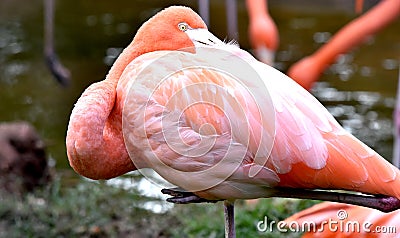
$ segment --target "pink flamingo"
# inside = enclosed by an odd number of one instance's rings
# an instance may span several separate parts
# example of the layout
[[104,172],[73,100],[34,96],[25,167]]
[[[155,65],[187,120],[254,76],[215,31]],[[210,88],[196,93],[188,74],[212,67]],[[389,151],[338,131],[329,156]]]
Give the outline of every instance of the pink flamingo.
[[273,65],[275,53],[279,45],[279,33],[277,28],[273,20],[268,13],[267,0],[246,0],[246,4],[249,16],[249,39],[252,47],[256,56],[260,61],[265,63],[269,65]]
[[344,53],[363,42],[367,36],[374,34],[396,19],[400,13],[400,1],[396,0],[384,0],[376,6],[363,15],[349,23],[333,36],[329,41],[313,54],[301,60],[290,67],[286,74],[302,86],[308,90],[309,90],[318,79],[323,72],[339,55]]
[[[224,43],[210,33],[201,18],[188,7],[170,7],[155,15],[139,29],[132,42],[121,54],[112,67],[105,80],[93,84],[86,89],[78,100],[71,114],[66,138],[67,154],[72,168],[81,175],[94,179],[105,179],[115,177],[138,168],[151,167],[169,181],[185,190],[167,189],[162,191],[173,196],[169,201],[179,203],[225,200],[227,237],[234,237],[233,214],[233,202],[237,199],[247,199],[273,196],[323,199],[358,204],[388,210],[398,207],[400,202],[400,171],[371,149],[343,129],[321,104],[309,93],[282,73],[260,62],[236,46]],[[223,61],[232,62],[232,55],[240,58],[243,64],[239,71],[247,65],[258,74],[268,90],[256,92],[271,95],[271,101],[267,101],[260,107],[243,88],[225,74],[205,69],[199,70],[187,68],[184,73],[171,75],[150,97],[146,94],[157,79],[158,73],[167,71],[174,65],[187,65],[204,46],[208,49],[223,50],[232,54],[214,55],[199,60],[206,62]],[[316,192],[308,190],[317,188],[354,190],[370,194],[381,194],[391,197],[359,197],[355,195],[338,196],[329,192]],[[225,94],[189,90],[191,84],[211,83],[224,89]],[[189,111],[180,104],[193,100],[193,97],[224,102],[217,110],[207,103],[197,103]],[[203,139],[215,139],[213,146],[197,157],[192,154],[192,148],[202,144]],[[197,172],[222,164],[225,168],[207,174],[207,179],[196,179]],[[166,61],[162,64],[151,64],[154,60],[176,51],[180,52],[174,61]],[[240,110],[249,120],[247,125],[238,124],[231,130],[229,124],[231,119],[240,118]],[[162,164],[172,169],[185,172],[185,178],[178,173],[163,173]],[[139,72],[145,72],[146,80],[135,79]],[[169,99],[179,91],[183,96],[174,101]],[[171,145],[186,148],[182,153],[173,149]],[[245,73],[250,82],[256,82],[250,72]],[[231,174],[221,179],[220,175],[226,175],[224,170],[232,170]],[[223,158],[228,148],[234,151],[228,151],[228,161]],[[230,104],[232,98],[236,98],[238,104]],[[129,85],[135,85],[136,90],[130,91]],[[140,70],[152,65],[152,70]],[[123,120],[129,131],[123,130]],[[138,113],[145,107],[145,115]],[[208,189],[192,189],[204,186]],[[211,181],[215,186],[207,187]],[[183,116],[176,121],[176,115]],[[269,144],[271,151],[265,150]],[[188,47],[192,49],[179,51]]]
[[[275,53],[279,45],[279,35],[278,30],[273,20],[270,16],[268,12],[267,0],[246,0],[246,5],[249,18],[248,34],[251,46],[254,51],[255,56],[262,62],[272,66],[274,61]],[[239,42],[237,12],[237,7],[236,0],[225,0],[227,20],[227,28],[228,37]],[[209,27],[209,0],[198,0],[199,9],[199,13]]]

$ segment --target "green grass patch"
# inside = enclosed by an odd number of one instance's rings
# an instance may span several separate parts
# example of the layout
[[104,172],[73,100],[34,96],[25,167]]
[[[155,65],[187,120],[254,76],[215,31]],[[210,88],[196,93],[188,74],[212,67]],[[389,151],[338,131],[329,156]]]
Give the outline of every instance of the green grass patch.
[[[59,179],[55,179],[50,185],[32,193],[17,197],[0,191],[0,237],[190,237],[224,237],[223,203],[219,202],[215,204],[199,204],[177,205],[163,213],[156,213],[143,208],[146,202],[164,202],[156,198],[143,196],[133,188],[128,190],[108,185],[104,182],[91,182],[83,179],[74,185],[62,186]],[[268,199],[262,199],[255,203],[250,204],[244,201],[236,201],[235,206],[235,214],[237,237],[299,237],[300,234],[282,233],[276,230],[263,232],[257,231],[257,223],[267,217],[268,221],[280,221],[291,215],[316,203],[313,201],[272,198]]]

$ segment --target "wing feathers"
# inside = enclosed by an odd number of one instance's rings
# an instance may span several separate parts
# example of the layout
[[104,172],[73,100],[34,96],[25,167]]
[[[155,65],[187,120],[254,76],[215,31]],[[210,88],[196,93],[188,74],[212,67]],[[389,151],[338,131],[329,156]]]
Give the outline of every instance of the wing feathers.
[[[234,181],[227,180],[224,188],[243,192],[246,188],[256,193],[265,193],[265,188],[276,184],[308,188],[330,188],[353,189],[368,192],[400,196],[398,171],[373,151],[344,130],[320,103],[311,95],[285,75],[263,64],[249,61],[261,76],[272,99],[272,104],[269,100],[264,101],[274,105],[257,105],[248,89],[228,74],[207,68],[189,68],[179,71],[160,81],[157,77],[164,74],[169,66],[162,67],[162,64],[149,65],[150,69],[146,68],[151,74],[148,79],[142,79],[134,88],[133,98],[124,106],[131,110],[128,115],[132,128],[132,132],[137,138],[127,138],[130,145],[141,150],[146,147],[140,137],[148,139],[151,149],[169,165],[180,171],[198,171],[206,169],[222,160],[227,169],[236,168],[230,176]],[[184,67],[188,64],[184,52],[176,55],[176,62],[166,62]],[[269,148],[263,146],[271,142],[275,134],[275,140],[266,167],[264,163],[269,154]],[[232,146],[230,151],[233,161],[223,160],[227,146]],[[251,168],[260,172],[254,177],[248,176]],[[224,173],[220,171],[212,175],[217,181]],[[170,181],[175,181],[179,183],[179,178],[171,177]],[[273,106],[272,112],[262,109]],[[146,111],[144,116],[137,115],[142,111]],[[135,77],[127,73],[125,77]],[[138,67],[131,64],[128,68]],[[145,55],[138,58],[143,61]],[[140,72],[139,68],[131,72]],[[261,93],[255,87],[254,92]]]

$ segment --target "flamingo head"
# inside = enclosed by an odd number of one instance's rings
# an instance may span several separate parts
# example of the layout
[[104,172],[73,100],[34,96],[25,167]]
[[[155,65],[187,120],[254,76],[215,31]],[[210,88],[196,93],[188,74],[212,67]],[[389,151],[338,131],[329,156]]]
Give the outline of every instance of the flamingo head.
[[145,23],[142,26],[138,31],[133,42],[139,46],[140,44],[141,54],[159,50],[178,50],[186,48],[219,44],[223,44],[221,40],[220,40],[207,30],[207,26],[198,14],[188,7],[178,6],[173,6],[165,9],[151,18]]

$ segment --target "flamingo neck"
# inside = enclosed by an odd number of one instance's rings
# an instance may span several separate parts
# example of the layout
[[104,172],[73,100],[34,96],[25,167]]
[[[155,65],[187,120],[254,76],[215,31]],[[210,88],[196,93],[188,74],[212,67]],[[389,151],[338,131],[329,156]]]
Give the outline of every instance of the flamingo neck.
[[117,99],[117,93],[116,88],[119,80],[124,70],[129,63],[138,56],[143,53],[135,44],[131,43],[120,55],[110,70],[105,80],[95,83],[88,87],[76,103],[71,115],[66,138],[67,148],[67,152],[71,167],[80,174],[91,179],[106,179],[115,177],[136,169],[131,160],[125,147],[122,131],[122,106]]
[[246,3],[250,20],[253,20],[261,16],[263,17],[267,15],[268,8],[267,5],[267,1],[265,0],[247,0]]
[[382,2],[378,5],[360,17],[354,20],[344,27],[326,44],[312,56],[316,62],[319,62],[319,69],[321,72],[336,60],[339,55],[347,52],[364,40],[367,37],[375,33],[394,20],[400,15],[400,5],[398,0],[387,0]]

